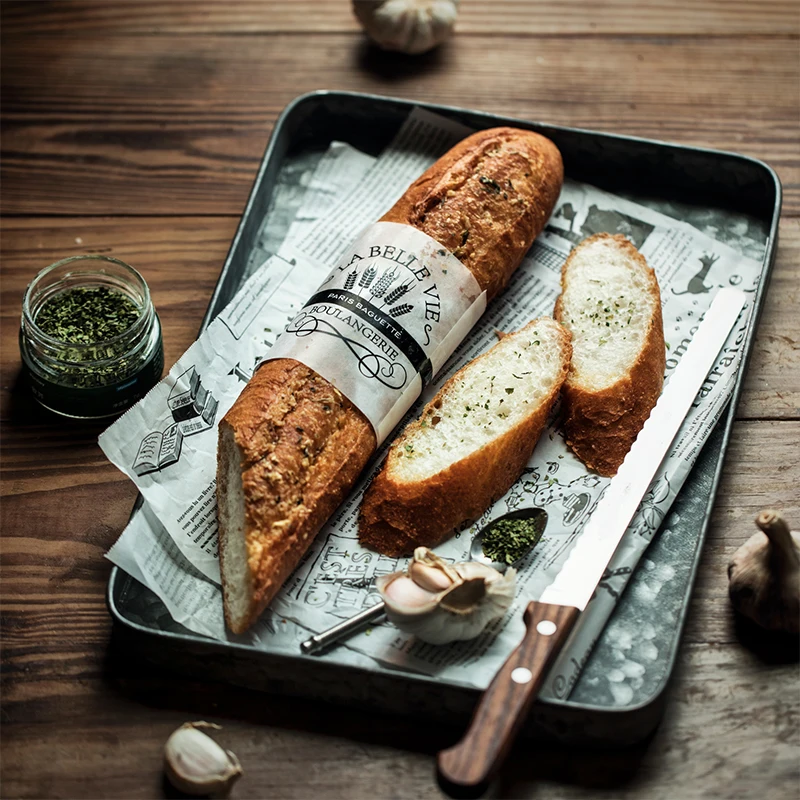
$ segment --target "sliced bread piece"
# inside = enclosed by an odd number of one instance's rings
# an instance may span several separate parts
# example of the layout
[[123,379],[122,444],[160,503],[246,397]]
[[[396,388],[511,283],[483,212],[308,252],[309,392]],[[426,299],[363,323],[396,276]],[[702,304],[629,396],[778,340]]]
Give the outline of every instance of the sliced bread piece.
[[586,239],[574,248],[562,269],[562,293],[556,303],[554,315],[572,334],[573,351],[571,368],[563,390],[564,427],[567,444],[588,467],[605,476],[614,475],[660,396],[665,368],[665,347],[659,286],[655,274],[637,248],[623,236],[600,233]]
[[394,557],[410,554],[419,546],[435,547],[465,523],[474,520],[515,482],[531,456],[569,369],[571,350],[569,333],[551,318],[543,317],[508,335],[452,376],[423,411],[418,420],[411,422],[390,449],[382,467],[365,494],[360,511],[358,536],[363,545]]

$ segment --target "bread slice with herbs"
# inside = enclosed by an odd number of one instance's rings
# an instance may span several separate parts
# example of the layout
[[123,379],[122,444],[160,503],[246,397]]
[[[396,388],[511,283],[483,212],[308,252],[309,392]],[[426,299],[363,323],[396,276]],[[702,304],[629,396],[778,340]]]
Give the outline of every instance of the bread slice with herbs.
[[532,321],[515,333],[504,335],[498,343],[454,374],[392,445],[381,468],[365,494],[359,514],[359,539],[363,545],[393,557],[410,554],[419,546],[433,547],[479,516],[516,481],[531,456],[569,369],[571,350],[569,333],[549,316]]
[[568,446],[588,467],[605,476],[614,476],[662,392],[665,366],[665,346],[659,285],[655,274],[637,248],[625,236],[600,233],[588,238],[575,247],[563,266],[561,280],[562,292],[556,303],[554,315],[571,333],[573,349],[571,368],[563,390],[564,429]]

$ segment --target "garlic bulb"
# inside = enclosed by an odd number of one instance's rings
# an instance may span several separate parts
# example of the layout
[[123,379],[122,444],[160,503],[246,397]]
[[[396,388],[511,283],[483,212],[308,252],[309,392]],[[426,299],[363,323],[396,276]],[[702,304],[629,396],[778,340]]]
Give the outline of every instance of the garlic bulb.
[[762,530],[756,533],[736,551],[728,567],[729,595],[732,605],[739,611],[765,629],[800,634],[800,532],[790,531],[787,523],[777,512],[768,510],[760,513],[754,522]]
[[445,644],[453,641],[471,639],[480,634],[490,622],[502,616],[514,600],[515,570],[509,569],[503,574],[491,567],[477,562],[447,563],[425,547],[416,549],[406,572],[399,572],[379,577],[375,583],[385,604],[387,616],[398,628],[430,644]]
[[411,54],[418,54],[428,51],[444,41],[452,31],[458,11],[458,0],[353,0],[354,13],[368,35],[383,49]]
[[166,773],[173,786],[183,792],[196,795],[212,795],[216,797],[226,797],[234,783],[238,780],[242,773],[240,763],[233,753],[225,750],[213,739],[202,732],[201,728],[220,729],[218,725],[201,721],[186,723],[172,733],[166,743],[164,751]]

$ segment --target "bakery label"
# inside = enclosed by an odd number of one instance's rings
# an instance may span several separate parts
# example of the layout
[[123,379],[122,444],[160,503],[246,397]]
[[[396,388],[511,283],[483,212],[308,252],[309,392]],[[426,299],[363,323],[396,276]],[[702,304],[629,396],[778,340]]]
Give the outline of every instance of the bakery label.
[[441,244],[412,226],[380,221],[367,228],[350,247],[312,297],[294,317],[264,359],[292,358],[315,370],[351,400],[371,422],[380,444],[388,435],[486,309],[486,296],[470,271]]

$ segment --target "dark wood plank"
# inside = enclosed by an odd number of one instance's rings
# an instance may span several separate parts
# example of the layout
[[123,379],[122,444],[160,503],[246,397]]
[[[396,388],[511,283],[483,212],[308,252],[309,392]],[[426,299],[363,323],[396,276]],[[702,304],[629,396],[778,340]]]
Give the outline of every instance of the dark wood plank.
[[757,336],[749,361],[746,379],[736,416],[750,419],[767,417],[797,419],[800,414],[800,386],[797,379],[800,374],[800,327],[793,322],[800,299],[800,218],[783,217],[780,223],[777,257],[757,330]]
[[797,42],[791,38],[718,39],[593,37],[581,41],[578,54],[574,39],[509,37],[500,49],[488,38],[474,35],[417,62],[365,49],[355,33],[304,36],[300,59],[296,36],[66,37],[53,49],[52,39],[22,37],[7,42],[2,49],[3,95],[2,211],[7,214],[238,214],[242,209],[274,119],[296,95],[321,88],[357,90],[470,107],[518,117],[732,150],[766,160],[778,171],[784,186],[786,214],[800,211],[800,173],[797,143],[798,85]]
[[[758,3],[705,0],[673,2],[666,0],[644,3],[634,0],[614,0],[600,4],[589,0],[562,0],[556,8],[546,0],[496,0],[486,3],[462,1],[456,29],[459,35],[623,34],[754,35],[781,35],[798,30],[797,6],[788,0],[762,0]],[[189,3],[184,0],[116,0],[112,3],[59,1],[39,2],[3,2],[1,20],[6,35],[50,33],[59,36],[65,29],[73,33],[107,32],[150,35],[208,33],[343,32],[359,29],[348,0],[244,0],[225,4],[208,0]]]
[[[136,675],[122,669],[123,678],[108,687],[104,703],[99,702],[93,678],[78,682],[73,696],[37,704],[33,699],[10,706],[18,736],[6,745],[3,773],[5,797],[162,797],[159,775],[161,747],[172,729],[188,719],[206,718],[224,725],[219,740],[238,754],[246,771],[233,796],[244,798],[352,798],[401,797],[441,798],[432,775],[432,755],[458,735],[458,730],[349,709],[344,712],[301,701],[216,686],[159,679],[147,673]],[[601,793],[618,798],[713,798],[760,797],[777,800],[792,797],[797,778],[796,698],[781,696],[780,683],[793,677],[793,667],[782,665],[767,666],[742,646],[697,645],[683,648],[664,721],[652,740],[640,747],[604,752],[522,741],[511,753],[496,797],[595,798]],[[773,742],[767,756],[756,743]],[[59,725],[68,726],[71,735],[65,738]],[[87,743],[80,754],[76,742]]]

